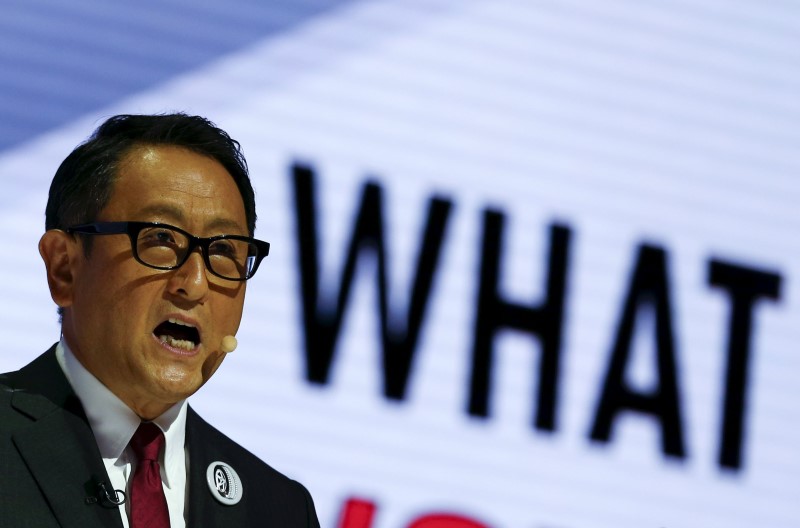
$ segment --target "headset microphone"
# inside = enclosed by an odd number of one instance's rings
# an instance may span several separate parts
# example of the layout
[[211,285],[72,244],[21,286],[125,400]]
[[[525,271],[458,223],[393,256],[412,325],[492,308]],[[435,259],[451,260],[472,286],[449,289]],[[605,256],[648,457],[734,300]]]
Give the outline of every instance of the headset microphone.
[[238,343],[235,337],[231,335],[223,337],[221,345],[221,350],[226,353],[232,352],[238,347]]

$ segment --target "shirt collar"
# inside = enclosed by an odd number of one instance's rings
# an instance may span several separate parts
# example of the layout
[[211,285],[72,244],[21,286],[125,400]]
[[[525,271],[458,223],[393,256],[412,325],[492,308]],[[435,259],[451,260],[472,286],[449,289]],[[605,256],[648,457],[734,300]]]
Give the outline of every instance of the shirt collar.
[[[82,404],[97,442],[101,455],[105,459],[119,459],[142,420],[131,409],[81,364],[72,352],[63,337],[56,349],[56,357],[65,375]],[[178,475],[172,474],[177,466],[177,457],[184,457],[186,414],[187,403],[185,399],[178,402],[152,421],[163,431],[165,436],[164,471],[165,484],[169,487],[171,482],[177,482]]]

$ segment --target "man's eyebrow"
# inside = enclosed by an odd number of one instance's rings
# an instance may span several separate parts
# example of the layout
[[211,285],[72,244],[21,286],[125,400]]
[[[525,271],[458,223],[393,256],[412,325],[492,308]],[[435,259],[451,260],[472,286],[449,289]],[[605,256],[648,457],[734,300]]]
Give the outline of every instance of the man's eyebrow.
[[153,215],[162,217],[166,217],[172,220],[176,220],[180,222],[184,221],[186,217],[180,208],[167,204],[151,204],[141,209],[139,213],[146,215]]
[[249,231],[242,226],[237,222],[233,220],[225,218],[216,218],[204,226],[210,230],[217,230],[228,233],[225,234],[240,234],[242,233],[249,234]]
[[[142,208],[140,212],[147,216],[153,215],[155,216],[164,217],[170,221],[183,224],[185,225],[187,218],[183,211],[178,207],[168,204],[152,204]],[[247,229],[232,219],[217,217],[207,223],[204,227],[209,230],[217,230],[231,234],[249,233]]]

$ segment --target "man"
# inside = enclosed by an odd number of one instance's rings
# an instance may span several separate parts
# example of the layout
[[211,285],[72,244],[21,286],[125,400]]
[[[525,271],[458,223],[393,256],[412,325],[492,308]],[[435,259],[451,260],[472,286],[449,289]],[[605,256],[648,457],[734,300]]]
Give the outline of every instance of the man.
[[304,487],[280,474],[206,423],[185,402],[210,378],[235,344],[234,337],[241,319],[246,283],[268,252],[268,243],[253,239],[256,217],[253,191],[239,144],[202,117],[175,115],[112,117],[63,161],[52,182],[46,212],[46,231],[39,244],[52,297],[62,316],[62,340],[23,369],[0,377],[0,527],[127,527],[138,528],[226,526],[319,527],[313,503]]

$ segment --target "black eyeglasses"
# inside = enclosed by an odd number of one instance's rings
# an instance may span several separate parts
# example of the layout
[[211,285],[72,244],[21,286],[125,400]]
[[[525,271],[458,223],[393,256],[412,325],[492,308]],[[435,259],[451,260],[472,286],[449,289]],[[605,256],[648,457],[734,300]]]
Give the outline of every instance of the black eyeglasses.
[[98,222],[73,226],[67,229],[67,233],[77,233],[91,235],[128,234],[134,258],[143,265],[160,270],[170,270],[179,268],[186,262],[195,248],[200,247],[206,267],[212,274],[224,279],[236,281],[244,281],[250,279],[255,273],[262,259],[269,254],[270,243],[252,238],[238,235],[219,235],[206,238],[197,237],[179,228],[166,224],[150,222]]

